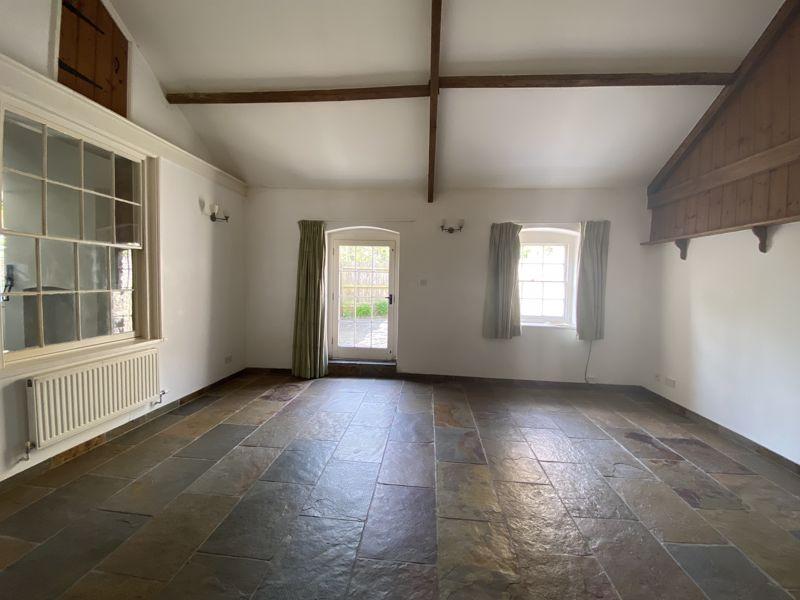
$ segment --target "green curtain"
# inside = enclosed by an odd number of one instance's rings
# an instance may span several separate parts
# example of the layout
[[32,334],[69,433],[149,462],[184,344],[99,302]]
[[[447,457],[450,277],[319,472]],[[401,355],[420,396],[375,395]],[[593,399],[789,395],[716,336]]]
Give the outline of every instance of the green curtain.
[[321,221],[305,221],[299,221],[300,239],[298,258],[292,366],[293,375],[308,379],[323,377],[328,373],[328,362],[326,336],[325,268],[326,253],[325,224]]
[[578,339],[592,341],[604,338],[604,312],[610,221],[588,221],[583,223],[581,227],[582,231],[577,296],[577,327]]
[[508,339],[521,335],[520,322],[520,309],[518,279],[518,267],[520,256],[520,243],[519,236],[522,226],[514,223],[495,223],[491,225],[489,265],[484,309],[483,336],[492,339]]

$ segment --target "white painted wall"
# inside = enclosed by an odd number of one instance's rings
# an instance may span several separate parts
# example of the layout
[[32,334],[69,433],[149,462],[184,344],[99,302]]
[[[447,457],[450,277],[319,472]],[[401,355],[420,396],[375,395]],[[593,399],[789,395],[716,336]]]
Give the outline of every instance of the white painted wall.
[[[639,347],[647,255],[639,241],[646,239],[648,223],[643,190],[489,190],[448,192],[429,205],[418,191],[375,192],[371,191],[251,189],[246,209],[247,229],[247,365],[259,367],[290,367],[299,220],[304,218],[330,220],[329,228],[371,224],[400,232],[398,367],[403,372],[582,382],[588,345],[577,340],[575,330],[536,327],[525,328],[522,337],[509,341],[487,340],[481,337],[481,329],[490,225],[494,221],[539,222],[573,222],[590,219],[608,219],[612,221],[609,262],[606,339],[595,344],[589,374],[604,383],[637,384],[644,365]],[[452,222],[462,217],[467,222],[463,233],[448,235],[438,230],[443,217]],[[420,286],[419,280],[427,279],[427,286]]]
[[50,48],[51,14],[52,0],[0,0],[0,52],[22,63],[41,74],[48,75]]
[[[800,271],[797,266],[800,255],[800,223],[774,227],[769,253],[758,253],[756,237],[748,231],[691,240],[686,261],[681,261],[673,244],[651,248],[653,294],[651,325],[651,363],[643,375],[644,381],[650,389],[800,464]],[[674,389],[664,384],[666,376],[677,381]],[[661,383],[654,381],[657,373],[661,375]]]
[[211,160],[211,155],[195,129],[190,125],[180,108],[167,103],[162,89],[150,66],[136,45],[131,43],[130,54],[129,85],[130,89],[129,119],[135,123],[191,153],[206,160]]

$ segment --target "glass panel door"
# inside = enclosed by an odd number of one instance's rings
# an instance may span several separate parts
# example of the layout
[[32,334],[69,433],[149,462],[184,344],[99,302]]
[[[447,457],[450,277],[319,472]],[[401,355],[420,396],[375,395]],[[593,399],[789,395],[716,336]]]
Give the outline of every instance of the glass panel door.
[[337,241],[333,245],[331,276],[332,303],[330,315],[331,356],[335,358],[394,359],[394,325],[396,310],[394,279],[395,246],[393,241]]

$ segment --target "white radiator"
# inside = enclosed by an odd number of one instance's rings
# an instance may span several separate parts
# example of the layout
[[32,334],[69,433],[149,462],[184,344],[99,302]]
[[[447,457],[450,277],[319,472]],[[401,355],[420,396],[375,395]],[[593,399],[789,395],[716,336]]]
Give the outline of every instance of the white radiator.
[[43,448],[58,442],[159,398],[158,350],[149,350],[144,352],[124,356],[37,376],[27,380],[28,418],[31,444],[37,448]]

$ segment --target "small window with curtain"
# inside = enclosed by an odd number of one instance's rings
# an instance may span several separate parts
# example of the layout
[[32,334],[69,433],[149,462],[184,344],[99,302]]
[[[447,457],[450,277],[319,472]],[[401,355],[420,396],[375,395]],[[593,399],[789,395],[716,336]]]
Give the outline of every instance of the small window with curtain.
[[580,234],[580,224],[568,224],[570,225],[525,227],[520,234],[519,288],[521,321],[522,325],[547,325],[565,327],[575,327],[575,286]]

